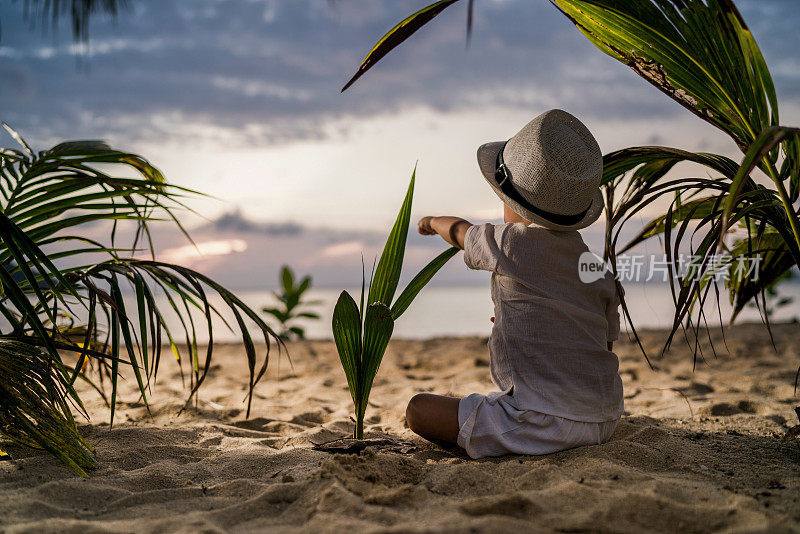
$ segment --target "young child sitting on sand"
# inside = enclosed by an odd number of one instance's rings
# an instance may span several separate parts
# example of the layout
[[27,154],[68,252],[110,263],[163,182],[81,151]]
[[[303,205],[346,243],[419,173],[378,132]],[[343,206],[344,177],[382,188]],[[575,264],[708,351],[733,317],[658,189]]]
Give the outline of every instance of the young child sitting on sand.
[[602,172],[602,155],[598,144],[584,124],[565,111],[551,110],[534,119],[507,142],[487,143],[478,149],[478,162],[483,175],[504,204],[504,225],[474,225],[458,217],[423,217],[419,222],[419,232],[424,235],[440,234],[448,243],[464,249],[468,268],[491,271],[491,291],[495,316],[489,343],[491,378],[500,391],[485,395],[474,393],[463,398],[418,393],[408,404],[406,415],[408,427],[427,440],[456,443],[474,458],[512,453],[542,455],[584,445],[604,443],[611,437],[623,409],[622,383],[618,371],[619,363],[612,346],[620,331],[616,285],[610,273],[587,284],[580,280],[579,265],[588,249],[577,230],[590,226],[601,214],[605,205],[599,188]]

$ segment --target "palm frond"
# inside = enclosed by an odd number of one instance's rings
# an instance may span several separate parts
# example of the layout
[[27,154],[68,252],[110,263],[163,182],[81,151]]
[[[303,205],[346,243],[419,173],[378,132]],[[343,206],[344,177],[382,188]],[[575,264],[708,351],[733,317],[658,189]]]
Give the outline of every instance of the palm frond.
[[[210,366],[214,343],[212,318],[216,315],[230,328],[220,309],[211,304],[209,295],[216,295],[232,315],[243,340],[248,368],[247,416],[250,412],[253,390],[266,371],[273,339],[277,340],[279,352],[283,346],[276,333],[252,310],[231,292],[203,274],[181,266],[134,257],[140,236],[145,236],[148,250],[154,255],[149,237],[149,223],[156,220],[171,220],[185,233],[174,211],[185,207],[181,199],[196,192],[167,183],[160,171],[141,156],[112,149],[101,141],[69,141],[37,154],[13,130],[7,127],[24,149],[4,149],[0,155],[0,311],[9,327],[0,333],[0,339],[43,348],[53,383],[61,384],[59,401],[63,406],[67,397],[80,408],[80,399],[72,385],[78,378],[91,380],[80,372],[87,360],[96,361],[97,383],[89,383],[102,393],[108,382],[110,419],[113,424],[117,399],[117,383],[123,374],[132,373],[143,401],[147,406],[150,386],[157,378],[161,357],[162,334],[166,337],[183,375],[185,366],[190,378],[187,405],[204,381]],[[103,221],[111,225],[111,246],[78,235],[84,224]],[[132,248],[114,246],[117,222],[129,221],[138,227]],[[187,352],[183,355],[168,325],[170,312],[182,326]],[[123,166],[136,170],[140,178],[112,176],[107,169]],[[204,327],[209,340],[204,358],[199,356],[197,331]],[[249,326],[254,324],[266,345],[265,353],[259,355]],[[61,360],[64,352],[74,353],[78,363],[71,369]],[[126,301],[125,292],[133,293],[135,306]],[[195,324],[195,315],[202,315],[204,325]],[[167,300],[167,307],[158,302],[158,293]],[[58,448],[63,445],[53,441],[50,446]]]
[[87,476],[86,471],[95,466],[92,448],[79,434],[66,398],[68,386],[63,377],[65,373],[52,370],[58,364],[36,347],[22,342],[0,339],[0,427],[0,434],[18,443],[46,450],[55,456],[81,476]]
[[393,49],[398,46],[445,9],[459,0],[440,0],[429,5],[414,13],[396,25],[383,36],[369,52],[355,74],[345,85],[341,91],[345,91],[357,80],[376,63]]
[[750,303],[758,300],[770,286],[783,277],[797,264],[788,250],[784,238],[778,232],[761,227],[752,232],[748,239],[742,239],[732,249],[731,254],[735,257],[758,258],[758,272],[756,278],[746,269],[737,269],[737,265],[731,264],[729,271],[729,279],[726,284],[730,291],[730,299],[733,306],[731,322],[735,320],[742,310]]
[[392,314],[396,320],[406,311],[418,294],[433,277],[438,271],[442,267],[456,254],[461,250],[455,247],[451,247],[443,252],[423,268],[409,283],[395,301],[391,308]]
[[[800,138],[800,129],[777,126],[765,128],[749,148],[742,164],[731,181],[729,193],[726,200],[723,216],[722,227],[726,227],[742,191],[746,189],[746,181],[754,168],[762,163],[767,155],[784,142]],[[788,243],[789,249],[795,256],[796,261],[800,266],[800,220],[782,180],[773,168],[769,170],[773,170],[770,175],[785,212],[785,220],[791,228],[794,242]]]
[[101,13],[108,15],[115,20],[119,12],[127,8],[128,0],[22,0],[24,16],[31,21],[32,25],[39,25],[45,29],[56,29],[59,21],[65,14],[69,14],[70,22],[73,38],[76,42],[88,42],[89,36],[90,22],[92,18]]
[[376,302],[381,302],[388,306],[391,305],[400,277],[408,232],[416,172],[415,166],[405,198],[392,229],[387,240],[376,269],[374,277],[370,285],[367,304],[370,305]]
[[[663,350],[668,348],[674,335],[683,327],[695,330],[694,340],[704,319],[702,309],[714,283],[706,273],[714,267],[715,255],[727,246],[725,240],[729,231],[741,225],[754,225],[769,229],[781,238],[783,245],[782,251],[790,256],[794,240],[779,193],[757,184],[750,176],[753,166],[740,165],[725,157],[713,154],[695,153],[664,147],[637,147],[606,154],[603,180],[609,205],[613,206],[608,218],[606,254],[615,266],[617,256],[650,238],[662,237],[667,258],[673,264],[670,282],[676,311],[672,328]],[[670,200],[667,212],[650,221],[625,246],[618,243],[624,226],[650,206],[657,205],[665,200]],[[769,284],[767,277],[727,284],[731,299],[741,308]],[[705,178],[682,177],[670,178],[667,174],[684,161],[701,165],[717,176]],[[696,261],[687,272],[680,273],[677,265],[682,251],[687,247]],[[758,248],[749,237],[734,246],[733,251],[741,255],[744,246],[751,246],[751,256],[757,253]],[[637,341],[638,332],[622,295],[623,312]],[[783,259],[770,263],[770,271],[783,267],[781,274],[792,266]],[[732,199],[732,185],[737,176],[742,176],[738,183],[739,194]],[[734,206],[729,218],[722,217],[728,202]]]
[[696,115],[730,135],[744,152],[763,129],[779,123],[778,104],[772,77],[757,44],[744,20],[732,0],[551,0],[577,27],[599,49],[630,67],[643,78]]

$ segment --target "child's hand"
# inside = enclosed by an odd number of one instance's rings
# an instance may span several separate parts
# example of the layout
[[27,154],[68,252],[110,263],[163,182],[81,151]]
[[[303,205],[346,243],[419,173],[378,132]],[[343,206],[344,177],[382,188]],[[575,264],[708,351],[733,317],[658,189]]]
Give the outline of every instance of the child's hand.
[[464,240],[466,236],[466,232],[472,225],[467,221],[459,217],[445,216],[438,216],[434,217],[428,216],[419,220],[418,225],[418,230],[421,235],[434,235],[438,234],[447,242],[453,246],[462,249],[464,248]]
[[427,216],[420,219],[418,225],[418,230],[421,235],[435,235],[437,232],[432,229],[431,222],[434,217]]

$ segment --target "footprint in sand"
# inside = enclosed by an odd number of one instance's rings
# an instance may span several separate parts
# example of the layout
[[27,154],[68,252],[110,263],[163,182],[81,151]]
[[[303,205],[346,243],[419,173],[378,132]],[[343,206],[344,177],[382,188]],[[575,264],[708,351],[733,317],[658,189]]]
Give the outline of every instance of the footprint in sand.
[[716,416],[730,416],[740,414],[754,414],[761,413],[765,407],[760,404],[752,401],[744,400],[734,404],[725,402],[714,404],[702,410],[709,415]]
[[700,396],[704,396],[714,392],[715,390],[712,386],[698,382],[693,382],[689,385],[682,388],[675,388],[679,391],[687,396],[691,397]]
[[304,412],[293,417],[289,422],[295,424],[312,427],[324,423],[327,413],[323,410]]
[[478,498],[467,501],[460,506],[461,511],[467,515],[473,516],[496,515],[501,515],[520,518],[533,516],[541,512],[540,508],[529,499],[519,494],[504,495]]

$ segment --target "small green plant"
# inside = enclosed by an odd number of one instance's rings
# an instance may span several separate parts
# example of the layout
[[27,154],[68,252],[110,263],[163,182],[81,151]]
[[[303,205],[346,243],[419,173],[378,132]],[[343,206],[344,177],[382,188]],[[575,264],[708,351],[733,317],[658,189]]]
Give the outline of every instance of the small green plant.
[[301,318],[316,320],[320,318],[318,314],[307,311],[301,311],[304,307],[318,303],[318,301],[302,301],[303,294],[311,287],[311,276],[305,276],[296,286],[294,272],[287,266],[282,266],[280,278],[282,287],[280,292],[273,292],[282,307],[262,307],[262,312],[275,318],[280,323],[280,330],[279,337],[284,340],[288,340],[294,337],[298,339],[305,339],[305,330],[301,327],[290,324]]
[[401,272],[408,231],[415,178],[414,172],[404,201],[370,282],[369,292],[365,302],[365,276],[362,270],[362,289],[359,306],[346,290],[341,293],[334,310],[332,324],[334,338],[354,404],[356,424],[354,435],[356,439],[363,439],[363,422],[370,391],[393,331],[394,321],[400,317],[410,305],[416,296],[442,266],[460,250],[454,247],[443,252],[422,269],[411,281],[397,299],[393,301]]

